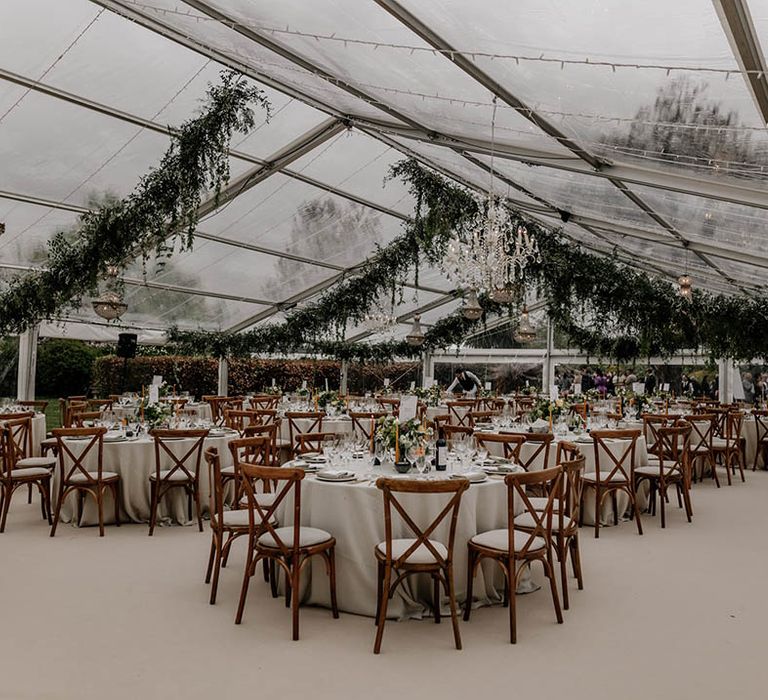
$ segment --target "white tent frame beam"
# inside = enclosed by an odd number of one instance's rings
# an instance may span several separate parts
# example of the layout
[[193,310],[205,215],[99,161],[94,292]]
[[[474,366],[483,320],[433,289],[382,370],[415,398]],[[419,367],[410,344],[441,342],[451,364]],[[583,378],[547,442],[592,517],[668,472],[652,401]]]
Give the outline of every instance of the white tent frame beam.
[[743,74],[745,82],[754,102],[762,123],[768,125],[768,81],[766,63],[752,19],[748,4],[743,0],[713,0],[714,6],[737,63]]

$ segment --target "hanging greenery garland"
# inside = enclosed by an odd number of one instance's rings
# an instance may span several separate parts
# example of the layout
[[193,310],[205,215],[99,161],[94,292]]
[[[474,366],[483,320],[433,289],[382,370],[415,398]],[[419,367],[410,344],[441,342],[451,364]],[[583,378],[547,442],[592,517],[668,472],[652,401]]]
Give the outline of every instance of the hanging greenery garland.
[[151,256],[168,257],[176,248],[182,251],[191,247],[202,197],[207,193],[217,199],[229,176],[228,146],[234,132],[246,134],[256,125],[251,104],[259,104],[270,116],[270,105],[263,92],[248,85],[244,78],[231,71],[221,73],[220,84],[209,86],[205,108],[200,115],[187,121],[179,128],[159,165],[146,175],[130,195],[82,215],[75,234],[59,232],[49,242],[48,259],[45,268],[16,278],[0,293],[0,333],[19,333],[45,319],[50,320],[63,310],[79,306],[83,296],[94,294],[109,265],[123,268],[132,261]]

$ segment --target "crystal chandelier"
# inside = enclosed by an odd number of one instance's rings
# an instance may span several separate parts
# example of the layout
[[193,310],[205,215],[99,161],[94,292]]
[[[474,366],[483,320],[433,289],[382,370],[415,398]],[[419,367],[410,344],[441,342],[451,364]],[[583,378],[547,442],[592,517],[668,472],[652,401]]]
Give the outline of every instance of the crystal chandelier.
[[478,299],[476,290],[470,289],[468,292],[461,310],[464,317],[469,320],[477,320],[482,316],[483,310]]
[[406,338],[406,342],[410,345],[416,347],[421,346],[425,340],[425,336],[420,325],[420,315],[415,315],[412,327]]
[[529,319],[529,313],[526,306],[524,306],[521,315],[520,323],[514,335],[515,340],[522,343],[529,343],[536,339],[536,328],[531,323]]
[[449,242],[443,266],[449,277],[464,289],[487,293],[490,298],[498,303],[511,303],[515,298],[514,285],[522,279],[524,270],[531,261],[541,261],[538,243],[535,237],[529,233],[526,227],[513,219],[508,208],[494,192],[493,148],[495,131],[496,101],[494,97],[494,108],[492,120],[490,179],[489,190],[486,196],[478,201],[477,214],[465,239],[455,236]]
[[368,330],[372,332],[383,332],[391,329],[396,325],[397,320],[392,311],[388,312],[384,311],[381,307],[377,305],[363,317],[363,323]]
[[117,279],[119,271],[118,267],[110,264],[107,268],[107,280],[105,292],[97,298],[92,300],[92,306],[95,313],[102,318],[108,321],[119,319],[127,310],[127,305],[123,300],[122,296],[116,291],[117,285]]

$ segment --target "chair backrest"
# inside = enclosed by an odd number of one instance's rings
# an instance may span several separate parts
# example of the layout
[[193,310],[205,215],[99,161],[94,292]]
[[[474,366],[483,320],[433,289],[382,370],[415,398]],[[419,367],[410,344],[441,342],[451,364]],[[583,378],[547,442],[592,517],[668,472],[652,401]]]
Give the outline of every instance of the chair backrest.
[[250,411],[251,415],[250,425],[263,425],[276,422],[277,420],[277,409],[254,409]]
[[[595,470],[598,480],[602,482],[621,481],[619,480],[631,481],[635,462],[636,444],[641,432],[640,430],[625,430],[591,430],[595,457]],[[617,447],[618,457],[611,448],[611,444]],[[619,441],[614,443],[609,443],[608,441]]]
[[295,450],[297,445],[298,437],[301,433],[314,433],[322,431],[323,413],[318,411],[309,411],[307,412],[286,412],[284,416],[288,419],[289,427],[289,437],[291,445]]
[[203,401],[209,403],[211,409],[212,419],[214,423],[221,424],[224,419],[224,409],[242,410],[243,406],[243,397],[237,397],[206,395],[202,397]]
[[643,435],[646,441],[648,453],[656,454],[658,450],[658,430],[662,427],[673,425],[680,417],[679,415],[669,415],[642,413],[643,427]]
[[506,404],[504,399],[496,397],[484,397],[479,399],[477,403],[480,410],[489,411],[497,415],[502,413]]
[[448,443],[452,444],[455,439],[463,439],[468,436],[472,435],[473,431],[471,427],[467,426],[453,425],[450,424],[442,426],[442,430]]
[[447,403],[450,422],[453,425],[467,427],[471,426],[471,421],[470,414],[476,403],[474,399],[461,400],[449,401]]
[[225,491],[222,476],[220,460],[217,448],[213,447],[209,447],[205,449],[204,455],[208,468],[210,486],[209,505],[209,509],[212,527],[218,527],[223,521]]
[[434,425],[435,432],[442,430],[448,425],[450,425],[450,415],[448,414],[435,415],[432,421]]
[[564,462],[577,460],[582,454],[578,445],[572,442],[565,441],[561,441],[557,443],[556,464],[561,464]]
[[[251,536],[258,531],[271,534],[274,544],[286,558],[297,556],[299,550],[301,521],[301,483],[305,475],[304,469],[283,467],[279,468],[256,465],[241,462],[238,469],[240,493],[244,494],[249,514],[249,529]],[[273,517],[279,507],[288,497],[293,491],[293,523],[290,541],[281,539],[273,524]],[[268,504],[260,503],[254,485],[260,481],[275,483],[275,498]]]
[[296,454],[304,454],[310,452],[323,452],[324,444],[328,441],[336,441],[339,437],[336,433],[330,432],[318,432],[316,433],[303,433],[298,436],[298,440],[296,446]]
[[276,410],[281,397],[277,395],[257,395],[259,396],[254,396],[249,399],[249,404],[252,410]]
[[[469,482],[465,479],[456,479],[435,481],[419,480],[408,480],[382,477],[377,480],[376,485],[382,492],[384,501],[385,533],[385,553],[387,560],[392,562],[395,567],[401,567],[421,545],[428,549],[439,565],[446,566],[452,562],[457,522],[462,496],[469,487]],[[449,494],[450,498],[438,514],[422,528],[407,511],[399,499],[397,494]],[[392,515],[393,508],[400,517],[400,520],[406,525],[414,541],[397,559],[393,559],[393,538]],[[447,549],[447,556],[443,556],[430,540],[431,536],[443,522],[450,519],[448,541],[443,543]]]
[[562,506],[558,515],[559,525],[559,531],[563,533],[572,532],[578,527],[580,516],[580,511],[583,487],[582,477],[585,469],[585,456],[580,454],[574,459],[560,462],[563,472],[563,485]]
[[549,454],[551,445],[555,436],[551,433],[528,433],[524,435],[525,441],[520,450],[520,454],[519,463],[523,466],[526,471],[545,469],[549,466]]
[[114,403],[112,399],[88,399],[86,402],[88,410],[93,411],[107,411],[112,409]]
[[87,402],[84,400],[79,400],[59,399],[60,411],[60,419],[63,427],[67,428],[72,427],[72,413],[75,412],[87,411]]
[[277,452],[277,436],[280,423],[278,422],[262,424],[253,424],[246,426],[243,431],[242,438],[263,437],[267,438],[270,442],[271,456],[272,463],[276,462]]
[[225,426],[231,429],[236,430],[242,435],[245,428],[249,425],[254,422],[254,411],[246,410],[239,410],[226,408],[223,413]]
[[[174,480],[174,476],[178,479],[179,475],[195,483],[199,482],[200,463],[205,439],[210,431],[206,429],[155,429],[149,432],[154,439],[155,453],[155,473],[158,484],[161,480],[160,472],[165,470],[161,456],[165,455],[170,461],[171,466],[167,474],[161,478],[165,482]],[[175,453],[171,448],[180,438],[191,439],[193,443],[180,459]],[[182,447],[187,447],[186,442]]]
[[476,442],[486,448],[491,453],[495,452],[494,447],[500,444],[503,454],[501,456],[515,463],[520,463],[520,451],[526,439],[523,434],[504,434],[476,433],[475,438]]
[[734,411],[733,410],[727,413],[723,437],[732,445],[733,443],[737,444],[741,439],[741,434],[744,417],[744,413],[738,410]]
[[354,433],[358,437],[370,441],[373,433],[375,435],[376,425],[376,421],[380,418],[387,415],[385,412],[369,411],[355,412],[351,410],[348,414],[352,420]]
[[658,452],[659,460],[659,474],[664,475],[667,470],[671,469],[684,475],[688,462],[692,430],[690,425],[664,427],[659,429],[659,448]]
[[41,413],[45,413],[48,405],[50,401],[40,400],[21,400],[17,402],[19,406],[24,407],[32,408]]
[[2,469],[9,478],[17,462],[31,455],[32,444],[31,439],[31,414],[25,416],[4,420],[0,424],[3,430],[2,441],[0,448],[3,463]]
[[[108,430],[102,426],[92,428],[67,428],[53,429],[52,434],[57,440],[60,478],[59,482],[61,487],[76,476],[83,479],[85,484],[95,484],[102,481],[103,467],[103,436]],[[84,449],[77,455],[71,450],[66,438],[88,439],[88,441]],[[95,470],[89,470],[85,464],[86,458],[92,453],[96,455],[97,464]],[[95,480],[88,472],[96,471],[97,476]],[[71,460],[71,464],[66,466],[67,459]]]
[[380,397],[376,398],[377,403],[381,406],[384,411],[388,413],[392,413],[393,416],[398,417],[399,415],[400,399],[396,398]]
[[[543,539],[548,547],[551,541],[553,519],[555,510],[563,511],[563,490],[562,486],[563,470],[562,465],[547,469],[505,475],[508,495],[508,547],[513,559],[526,557],[530,551],[540,549],[537,538]],[[516,529],[514,523],[517,500],[521,502],[533,525],[526,527],[524,533],[526,537],[521,547],[515,540]],[[544,508],[536,508],[530,500],[531,494],[543,490],[547,499]]]
[[692,415],[685,417],[685,421],[692,427],[690,447],[692,451],[711,450],[713,441],[715,434],[716,418],[715,414],[709,413],[701,413]]
[[754,410],[752,413],[756,430],[757,444],[759,449],[760,443],[768,437],[768,410]]
[[101,411],[73,411],[71,414],[71,422],[74,427],[84,427],[86,422],[92,422],[100,419],[102,415]]
[[468,412],[468,426],[473,427],[478,423],[489,423],[492,417],[493,417],[499,414],[497,412],[490,410],[475,410],[473,409]]

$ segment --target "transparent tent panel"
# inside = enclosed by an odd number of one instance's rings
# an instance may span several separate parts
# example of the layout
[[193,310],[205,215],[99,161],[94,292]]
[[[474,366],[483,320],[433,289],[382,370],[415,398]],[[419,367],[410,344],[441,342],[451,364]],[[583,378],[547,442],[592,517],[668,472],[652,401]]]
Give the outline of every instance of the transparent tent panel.
[[342,267],[357,265],[373,253],[377,244],[384,245],[402,233],[401,220],[397,218],[281,174],[275,174],[223,206],[200,223],[200,230],[207,233]]
[[[743,159],[764,164],[768,137],[737,65],[714,8],[710,0],[682,0],[674,5],[674,21],[670,21],[669,4],[661,0],[644,3],[608,3],[598,0],[567,4],[526,0],[515,4],[515,12],[506,11],[506,2],[496,0],[478,14],[476,6],[457,0],[408,1],[403,4],[458,49],[501,54],[509,58],[476,55],[473,60],[479,67],[588,150],[612,158],[633,158],[649,164],[676,166],[675,154],[681,158],[679,164],[711,170],[710,157],[719,150],[712,143],[727,147],[716,155],[724,161]],[[709,126],[721,124],[715,117],[695,132],[691,127],[702,124],[701,113],[694,118],[692,109],[686,108],[676,115],[676,100],[697,105],[721,117],[733,113],[727,127],[739,127],[722,137]],[[563,63],[557,59],[628,64],[624,67]],[[731,74],[696,71],[701,67],[735,71]],[[664,66],[660,69],[636,68],[636,64]],[[660,134],[666,134],[667,148],[662,150]],[[667,65],[695,70],[666,70]],[[523,56],[534,60],[517,60],[511,56]],[[759,169],[752,176],[763,177]]]
[[5,232],[0,238],[0,264],[35,265],[42,265],[47,257],[47,242],[58,231],[69,231],[77,224],[78,214],[71,212],[0,198],[0,221],[5,224]]
[[389,169],[404,158],[402,153],[362,132],[350,129],[334,138],[331,147],[313,151],[291,164],[289,169],[374,203],[394,210],[406,216],[413,215],[414,201],[405,184],[398,180],[389,178]]

